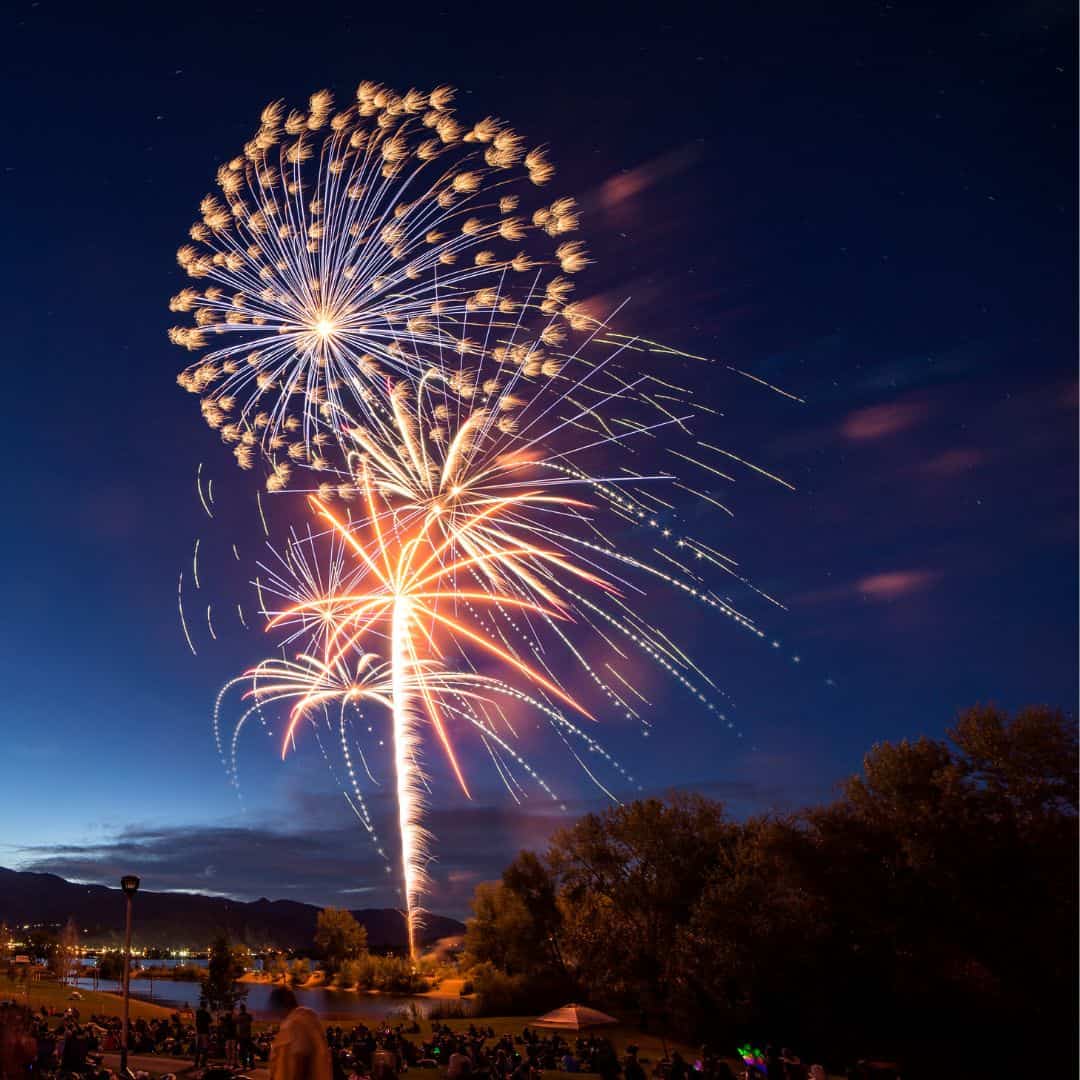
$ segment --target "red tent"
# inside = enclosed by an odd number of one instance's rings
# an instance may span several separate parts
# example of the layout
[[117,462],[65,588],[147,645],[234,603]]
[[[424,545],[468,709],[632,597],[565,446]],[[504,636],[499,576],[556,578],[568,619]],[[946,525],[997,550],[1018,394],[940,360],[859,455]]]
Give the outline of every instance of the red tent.
[[582,1005],[571,1003],[542,1016],[535,1021],[535,1026],[561,1030],[578,1031],[593,1027],[617,1024],[617,1019],[594,1009]]

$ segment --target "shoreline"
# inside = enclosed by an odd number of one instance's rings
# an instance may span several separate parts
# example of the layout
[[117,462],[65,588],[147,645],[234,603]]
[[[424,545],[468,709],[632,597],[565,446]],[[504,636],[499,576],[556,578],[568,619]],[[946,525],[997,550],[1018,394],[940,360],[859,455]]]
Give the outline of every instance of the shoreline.
[[[412,994],[374,989],[331,987],[319,982],[294,987],[298,991],[322,991],[350,995],[360,1003],[364,998],[377,999],[388,997],[405,1003],[412,1000],[430,1002],[459,1002],[468,1007],[475,1001],[474,995],[462,997],[459,992],[439,986],[423,992]],[[170,1011],[182,1011],[193,1006],[163,1005],[160,996],[150,997],[146,985],[140,988],[133,979],[130,994],[132,999]],[[236,981],[247,986],[267,986],[282,985],[269,979],[244,977]],[[122,1002],[122,992],[118,990],[102,990],[90,992],[104,995]],[[327,1012],[324,1018],[347,1019],[353,1017],[351,1013],[337,1013]],[[173,980],[182,985],[190,980]],[[459,980],[445,980],[449,982],[456,982]],[[163,997],[168,999],[167,991]],[[166,983],[170,980],[159,980]]]
[[[337,993],[344,993],[376,997],[385,996],[400,998],[421,998],[444,1001],[462,1000],[467,1001],[472,998],[462,998],[460,994],[460,986],[465,980],[455,977],[443,980],[436,986],[426,991],[411,993],[354,987],[329,986],[321,979],[311,980],[292,988],[298,990],[322,990]],[[285,985],[285,983],[257,972],[246,972],[237,982],[247,985],[262,985],[266,986]],[[449,984],[458,984],[457,988],[445,985]]]

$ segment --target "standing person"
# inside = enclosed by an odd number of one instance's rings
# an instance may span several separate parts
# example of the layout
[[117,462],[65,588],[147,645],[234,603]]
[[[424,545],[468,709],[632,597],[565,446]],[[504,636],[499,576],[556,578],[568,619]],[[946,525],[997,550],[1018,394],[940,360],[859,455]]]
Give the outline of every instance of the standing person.
[[635,1045],[628,1046],[625,1061],[623,1067],[623,1073],[625,1080],[646,1080],[645,1072],[638,1059],[638,1047]]
[[245,1004],[241,1002],[236,1020],[236,1027],[239,1046],[240,1068],[254,1068],[254,1046],[252,1036],[252,1016],[247,1010]]
[[611,1044],[606,1038],[600,1038],[595,1050],[592,1063],[594,1072],[600,1074],[602,1080],[616,1080],[621,1070],[620,1064]]
[[204,1002],[200,1001],[199,1007],[195,1015],[195,1023],[196,1037],[194,1063],[196,1070],[201,1065],[204,1069],[209,1063],[210,1035],[212,1018]]
[[306,1007],[300,1007],[292,990],[284,986],[275,986],[271,991],[268,1007],[269,1016],[281,1024],[271,1048],[270,1061],[270,1080],[332,1080],[332,1068],[329,1049],[322,1026],[314,1012]]
[[222,1039],[224,1043],[226,1068],[235,1068],[237,1064],[237,1021],[231,1005],[223,1013],[220,1020]]

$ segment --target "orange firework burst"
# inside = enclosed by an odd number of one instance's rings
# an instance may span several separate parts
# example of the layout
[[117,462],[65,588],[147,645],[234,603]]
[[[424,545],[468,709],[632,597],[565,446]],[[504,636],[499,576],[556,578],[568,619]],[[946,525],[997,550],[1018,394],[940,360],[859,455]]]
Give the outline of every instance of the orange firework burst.
[[[538,500],[573,504],[569,499],[554,499],[530,492],[513,493],[466,512],[444,534],[439,528],[441,513],[437,503],[425,512],[414,529],[385,528],[383,518],[394,506],[375,493],[366,464],[360,475],[368,511],[368,535],[364,538],[314,496],[309,499],[314,510],[352,551],[363,569],[363,588],[307,599],[273,615],[269,627],[317,618],[324,624],[321,660],[314,668],[318,680],[304,687],[303,697],[293,709],[282,746],[283,756],[306,709],[339,692],[336,686],[321,688],[322,679],[375,638],[388,643],[389,683],[385,690],[373,692],[389,703],[392,716],[395,769],[410,948],[415,949],[415,930],[424,884],[424,851],[419,788],[421,783],[419,723],[425,717],[438,736],[454,774],[466,795],[468,788],[436,694],[447,685],[447,672],[435,666],[444,659],[450,646],[470,646],[506,665],[510,672],[588,717],[588,711],[552,680],[487,636],[480,628],[456,612],[465,605],[516,609],[553,619],[570,619],[563,600],[535,576],[526,561],[568,574],[607,590],[612,586],[553,551],[526,542],[491,543],[492,524],[500,515]],[[471,570],[481,573],[491,585],[504,577],[528,582],[544,600],[535,600],[490,588],[463,587],[457,581]],[[475,542],[473,554],[451,555],[457,549]],[[313,670],[307,669],[299,680],[305,684]]]
[[[268,626],[306,644],[297,664],[254,669],[248,677],[263,680],[255,696],[267,702],[276,694],[295,697],[280,748],[284,756],[300,723],[326,701],[372,700],[390,710],[406,908],[412,942],[425,886],[426,837],[422,824],[421,734],[425,726],[434,733],[464,793],[470,791],[453,740],[453,720],[462,716],[505,749],[491,726],[462,711],[462,700],[482,706],[495,694],[510,694],[546,712],[562,735],[582,737],[592,751],[599,746],[564,714],[567,709],[593,719],[541,643],[548,631],[567,648],[575,670],[588,677],[629,716],[637,715],[627,698],[637,693],[627,675],[605,662],[606,674],[591,667],[575,638],[591,633],[610,646],[612,635],[666,670],[711,708],[708,678],[657,628],[651,627],[623,597],[623,579],[598,566],[642,571],[679,587],[748,626],[749,621],[720,600],[605,543],[592,520],[595,504],[566,494],[568,484],[586,487],[600,502],[625,503],[616,489],[538,451],[527,438],[491,423],[498,407],[447,416],[442,395],[414,394],[402,383],[387,394],[394,422],[383,428],[351,430],[350,481],[323,494],[360,500],[360,518],[332,507],[324,495],[309,492],[308,500],[332,547],[349,557],[330,557],[333,581],[305,571],[295,586],[274,575],[272,589],[290,602],[267,613]],[[354,658],[379,654],[386,662],[364,668],[369,678],[360,686],[353,674]],[[498,666],[499,678],[478,672],[477,663]],[[459,661],[471,670],[453,671]]]

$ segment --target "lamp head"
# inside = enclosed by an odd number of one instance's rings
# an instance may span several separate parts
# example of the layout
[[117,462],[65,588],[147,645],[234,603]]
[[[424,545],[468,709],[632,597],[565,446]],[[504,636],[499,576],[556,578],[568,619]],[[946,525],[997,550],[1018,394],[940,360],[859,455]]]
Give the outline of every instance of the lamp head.
[[121,889],[126,897],[131,898],[136,894],[140,884],[140,880],[138,876],[134,875],[126,875],[121,878],[120,884]]

